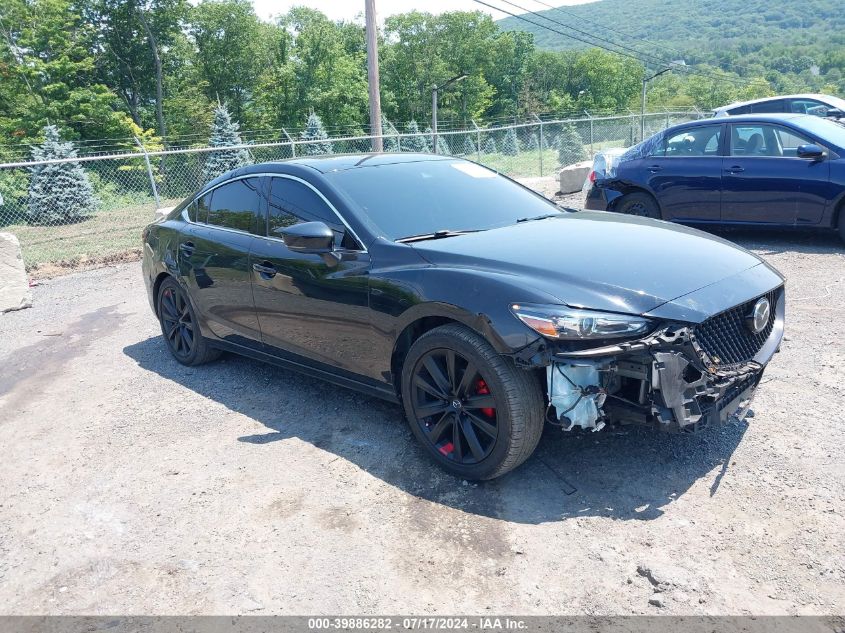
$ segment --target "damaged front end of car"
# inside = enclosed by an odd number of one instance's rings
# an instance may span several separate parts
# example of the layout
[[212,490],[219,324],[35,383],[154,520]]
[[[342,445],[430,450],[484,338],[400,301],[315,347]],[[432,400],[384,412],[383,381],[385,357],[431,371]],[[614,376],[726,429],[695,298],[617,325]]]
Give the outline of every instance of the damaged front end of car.
[[546,339],[516,357],[516,362],[524,367],[545,368],[547,388],[548,421],[570,431],[576,427],[597,431],[608,425],[645,425],[676,432],[692,432],[731,420],[742,420],[747,416],[752,397],[768,362],[779,347],[783,334],[785,296],[783,286],[694,324],[668,321],[653,323],[647,335],[618,342],[604,341],[597,345]]

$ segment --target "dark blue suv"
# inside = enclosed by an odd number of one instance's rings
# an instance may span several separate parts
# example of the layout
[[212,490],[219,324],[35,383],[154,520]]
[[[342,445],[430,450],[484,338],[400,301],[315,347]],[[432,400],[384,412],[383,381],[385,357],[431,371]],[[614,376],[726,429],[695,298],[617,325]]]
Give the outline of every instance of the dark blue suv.
[[595,180],[587,195],[586,208],[638,215],[691,224],[753,224],[788,227],[801,226],[837,229],[845,241],[845,126],[813,115],[737,115],[728,119],[705,119],[668,128],[626,151],[606,172],[593,175]]

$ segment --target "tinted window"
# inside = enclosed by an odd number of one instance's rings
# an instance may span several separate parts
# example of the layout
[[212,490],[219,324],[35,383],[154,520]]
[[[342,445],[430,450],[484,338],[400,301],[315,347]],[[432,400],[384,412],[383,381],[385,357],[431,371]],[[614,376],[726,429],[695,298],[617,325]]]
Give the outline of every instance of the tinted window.
[[752,106],[752,113],[777,113],[784,112],[784,100],[775,100],[754,104]]
[[793,99],[789,101],[789,111],[793,113],[808,114],[819,116],[826,116],[829,109],[829,107],[819,101],[810,99]]
[[668,136],[665,143],[665,157],[688,157],[715,156],[719,154],[722,125],[708,126],[694,127]]
[[249,178],[232,182],[219,187],[211,192],[211,200],[208,210],[207,223],[210,225],[249,232],[253,232],[260,207],[259,188],[260,178]]
[[381,234],[390,239],[433,233],[439,230],[481,230],[511,225],[519,218],[534,217],[560,212],[559,208],[544,198],[481,166],[469,162],[454,160],[430,160],[424,161],[364,167],[331,173],[326,175],[359,206]]
[[303,222],[320,221],[324,222],[335,232],[338,243],[343,239],[345,227],[334,212],[327,204],[313,189],[298,181],[285,178],[272,178],[269,202],[268,235],[272,237],[281,237],[280,229]]
[[197,200],[196,205],[197,208],[195,221],[199,223],[206,223],[212,194],[212,191]]
[[747,114],[751,112],[751,105],[740,106],[726,111],[731,115]]

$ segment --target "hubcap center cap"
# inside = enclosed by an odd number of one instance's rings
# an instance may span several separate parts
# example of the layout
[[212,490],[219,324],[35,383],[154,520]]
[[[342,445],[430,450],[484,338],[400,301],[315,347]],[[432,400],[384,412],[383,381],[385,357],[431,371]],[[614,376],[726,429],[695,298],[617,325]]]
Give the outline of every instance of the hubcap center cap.
[[460,400],[456,399],[453,399],[451,403],[451,407],[456,410],[460,410],[463,406]]

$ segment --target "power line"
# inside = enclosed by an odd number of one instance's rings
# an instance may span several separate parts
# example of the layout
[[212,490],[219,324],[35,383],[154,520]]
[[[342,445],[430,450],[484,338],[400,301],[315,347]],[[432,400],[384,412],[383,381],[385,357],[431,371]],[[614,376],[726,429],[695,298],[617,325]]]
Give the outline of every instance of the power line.
[[[587,40],[577,36],[529,19],[522,15],[489,4],[481,0],[472,0],[476,3],[507,14],[517,19],[575,40],[593,46],[630,58],[645,64],[656,62],[661,65],[669,65],[670,61],[651,55],[647,54],[635,49],[580,30],[521,6],[508,0],[499,0],[502,2],[543,19],[569,29],[604,44]],[[739,79],[696,70],[678,65],[677,69],[690,74],[694,74],[716,80],[729,82],[745,87],[750,83]],[[617,50],[608,46],[615,46],[625,50]],[[647,58],[652,58],[650,63]]]

